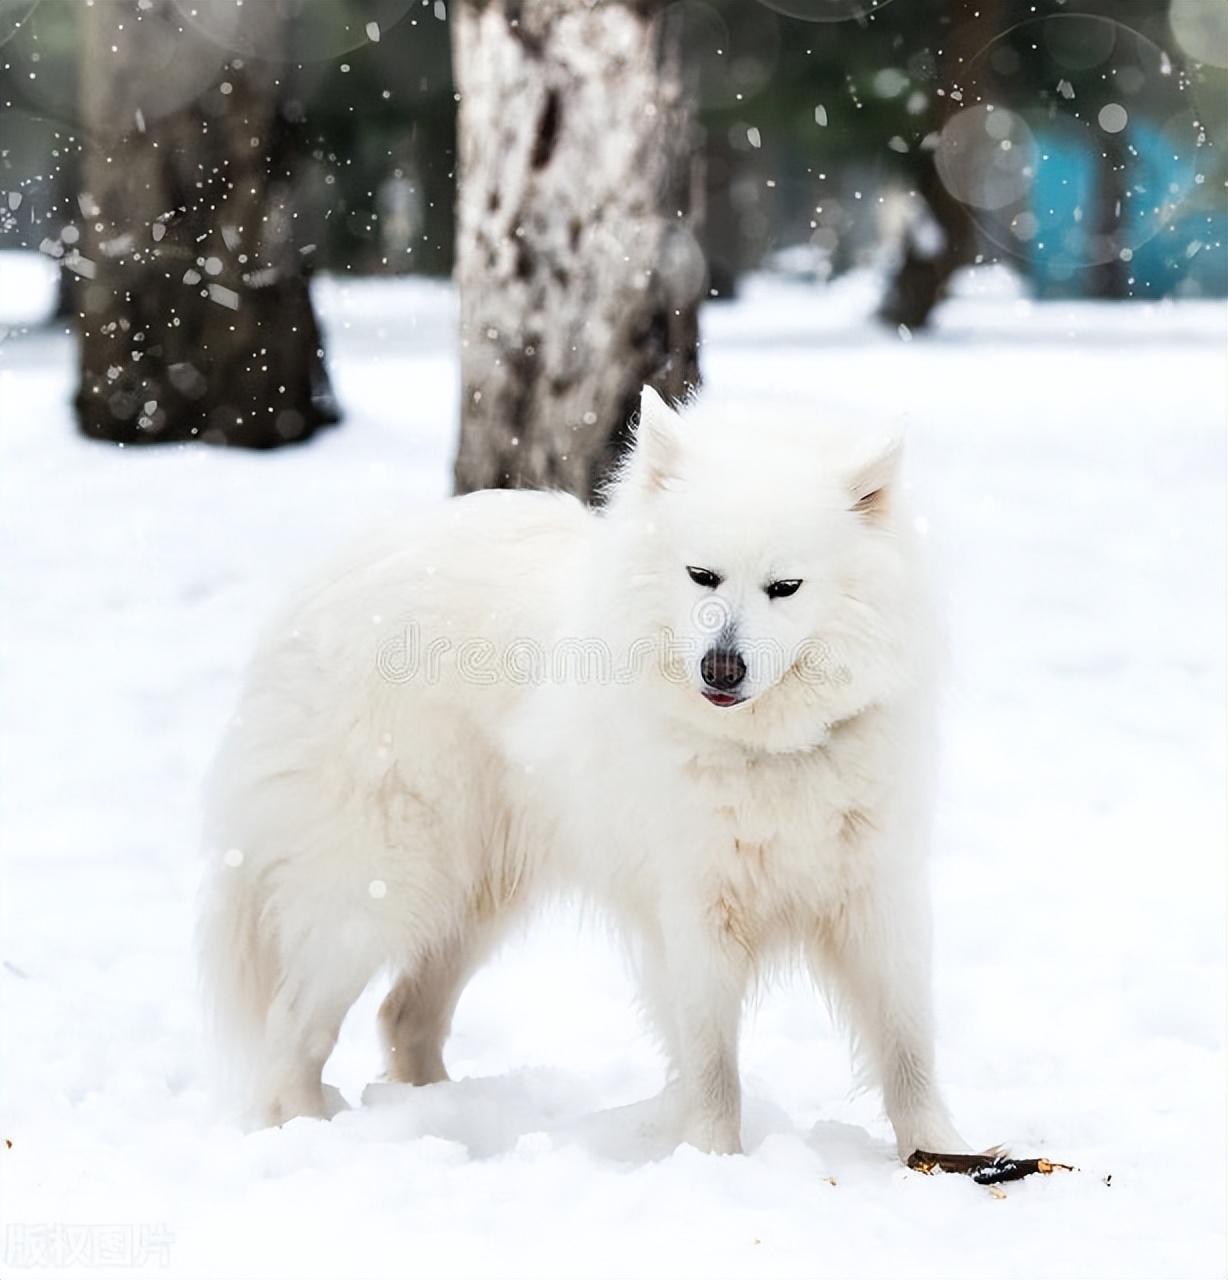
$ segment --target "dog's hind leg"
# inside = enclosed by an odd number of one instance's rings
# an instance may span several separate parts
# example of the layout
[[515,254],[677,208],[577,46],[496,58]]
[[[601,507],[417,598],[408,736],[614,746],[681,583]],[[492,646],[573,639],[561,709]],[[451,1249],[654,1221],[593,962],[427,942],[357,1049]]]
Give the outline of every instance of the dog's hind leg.
[[323,913],[320,899],[272,887],[272,877],[257,870],[258,860],[252,856],[218,866],[207,883],[199,931],[200,959],[219,1082],[241,1108],[245,1124],[278,1125],[298,1115],[324,1116],[326,1109],[320,1076],[346,1012],[380,964],[384,953],[362,942],[362,930],[350,926],[343,944],[337,918]]
[[388,1079],[422,1086],[449,1079],[441,1054],[458,1001],[469,978],[488,955],[494,940],[489,929],[471,923],[466,931],[438,943],[402,971],[381,1006],[378,1017],[380,1032],[384,1045]]
[[344,1017],[378,966],[378,956],[338,956],[336,946],[325,945],[311,952],[311,963],[305,964],[307,949],[300,951],[300,966],[286,972],[269,1008],[265,1031],[262,1069],[258,1074],[259,1120],[268,1125],[279,1125],[297,1116],[327,1117],[328,1113],[322,1085],[322,1070],[336,1043]]

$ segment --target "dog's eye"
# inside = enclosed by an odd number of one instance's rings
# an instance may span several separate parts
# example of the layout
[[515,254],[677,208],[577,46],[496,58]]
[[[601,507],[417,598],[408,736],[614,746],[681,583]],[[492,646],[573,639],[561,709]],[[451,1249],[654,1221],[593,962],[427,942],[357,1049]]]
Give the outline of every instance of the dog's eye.
[[687,572],[694,584],[710,589],[718,588],[722,580],[719,575],[707,569],[694,566],[687,566]]
[[778,580],[769,584],[765,589],[766,593],[770,599],[789,597],[796,593],[802,584],[802,580]]

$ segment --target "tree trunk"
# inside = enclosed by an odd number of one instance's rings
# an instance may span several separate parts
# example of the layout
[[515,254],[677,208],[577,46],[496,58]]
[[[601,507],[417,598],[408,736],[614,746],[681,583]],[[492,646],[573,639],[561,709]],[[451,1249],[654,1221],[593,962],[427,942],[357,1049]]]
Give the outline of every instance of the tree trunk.
[[668,397],[680,398],[698,383],[697,307],[705,285],[705,267],[692,225],[700,199],[694,181],[692,124],[682,91],[677,43],[663,30],[658,3],[618,0],[592,5],[576,0],[463,0],[454,12],[454,67],[460,93],[457,276],[460,292],[462,344],[461,437],[454,475],[458,493],[485,487],[557,487],[591,500],[628,440],[628,424],[646,382]]
[[1130,272],[1120,255],[1122,210],[1128,206],[1129,196],[1128,170],[1132,159],[1123,136],[1108,135],[1100,139],[1105,161],[1098,174],[1093,213],[1091,240],[1095,255],[1086,276],[1088,297],[1109,300],[1122,300],[1131,297]]
[[[883,321],[913,329],[923,327],[942,298],[955,271],[973,261],[977,239],[975,227],[967,210],[946,188],[938,171],[935,148],[918,152],[917,190],[931,217],[906,237],[904,255],[878,312]],[[1002,0],[948,0],[948,22],[939,56],[939,84],[943,91],[933,123],[935,133],[957,112],[984,100],[989,70],[988,59],[977,57],[1002,29]]]
[[921,169],[917,189],[933,221],[911,229],[906,238],[903,258],[878,313],[884,322],[912,330],[926,326],[934,309],[945,295],[948,283],[955,272],[972,261],[976,242],[975,228],[966,209],[944,186],[932,151],[921,156]]
[[[270,65],[227,52],[195,30],[169,0],[108,0],[86,9],[81,98],[91,140],[83,166],[81,242],[66,264],[80,275],[81,379],[76,401],[80,428],[88,436],[127,444],[191,440],[263,448],[304,438],[336,416],[322,362],[321,342],[298,249],[293,242],[279,81]],[[283,6],[263,2],[236,9],[232,0],[195,0],[196,9],[228,3],[237,48],[268,47],[282,34]]]

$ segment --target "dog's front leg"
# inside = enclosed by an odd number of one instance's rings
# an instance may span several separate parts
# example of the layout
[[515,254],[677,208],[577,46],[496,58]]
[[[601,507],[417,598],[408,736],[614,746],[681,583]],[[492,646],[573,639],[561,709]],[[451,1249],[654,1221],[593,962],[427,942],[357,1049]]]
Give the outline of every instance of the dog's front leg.
[[930,927],[928,901],[922,885],[896,881],[847,904],[839,926],[817,943],[811,955],[817,978],[831,990],[849,1025],[866,1074],[881,1087],[885,1109],[895,1131],[899,1154],[905,1161],[915,1149],[944,1153],[968,1152],[969,1148],[953,1126],[936,1083],[931,1005]]
[[663,943],[659,966],[645,975],[649,981],[663,984],[664,989],[648,993],[652,1004],[667,1011],[672,1023],[666,1042],[671,1049],[673,1077],[670,1088],[680,1097],[683,1109],[682,1140],[700,1150],[720,1154],[741,1153],[741,1094],[738,1067],[738,1042],[741,1011],[750,969],[745,951],[700,921],[663,921]]

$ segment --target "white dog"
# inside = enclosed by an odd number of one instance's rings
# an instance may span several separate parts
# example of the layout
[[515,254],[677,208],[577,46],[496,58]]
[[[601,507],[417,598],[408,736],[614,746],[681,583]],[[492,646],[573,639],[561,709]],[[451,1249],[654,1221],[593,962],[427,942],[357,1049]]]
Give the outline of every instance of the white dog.
[[441,1052],[462,987],[526,907],[557,889],[577,889],[609,913],[627,940],[647,1007],[668,1056],[687,1142],[712,1153],[740,1150],[739,1019],[748,991],[774,962],[800,955],[846,1017],[867,1076],[880,1086],[900,1150],[965,1151],[935,1087],[930,1006],[930,929],[925,864],[930,646],[919,569],[899,503],[896,447],[871,433],[729,417],[703,403],[678,414],[646,390],[635,448],[599,513],[563,495],[487,491],[462,498],[363,547],[290,607],[264,641],[213,776],[210,885],[202,927],[203,962],[227,1058],[240,1063],[254,1119],[268,1124],[325,1112],[320,1074],[347,1010],[382,965],[398,975],[379,1015],[392,1079],[419,1084],[447,1079]]

